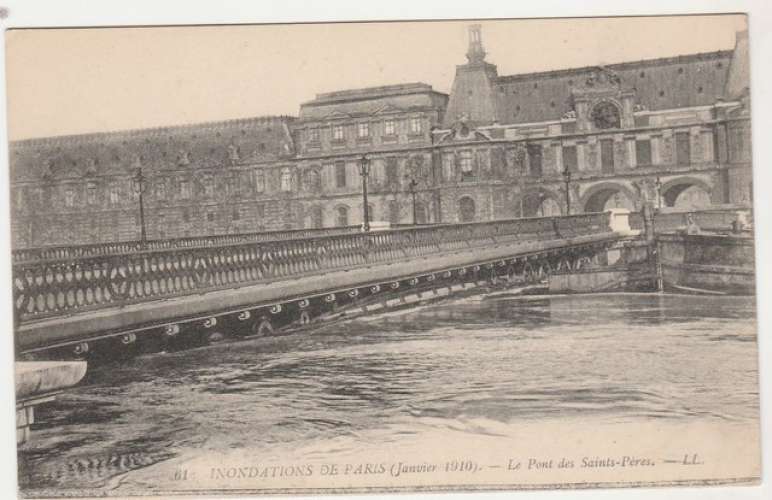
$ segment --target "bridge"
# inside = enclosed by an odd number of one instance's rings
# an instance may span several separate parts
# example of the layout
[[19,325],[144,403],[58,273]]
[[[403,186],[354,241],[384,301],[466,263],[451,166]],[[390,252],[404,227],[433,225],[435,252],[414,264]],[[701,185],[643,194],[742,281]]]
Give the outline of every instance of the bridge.
[[118,349],[137,349],[140,343],[161,349],[219,332],[238,332],[242,335],[264,335],[289,324],[306,324],[328,313],[352,306],[367,311],[382,307],[384,302],[408,293],[422,298],[435,296],[442,287],[455,289],[505,278],[525,284],[539,282],[552,272],[574,270],[605,263],[607,249],[637,233],[630,230],[626,210],[566,216],[518,219],[489,222],[416,226],[364,233],[355,228],[262,233],[165,240],[15,250],[13,254],[13,289],[17,352],[21,355],[65,353],[71,356]]

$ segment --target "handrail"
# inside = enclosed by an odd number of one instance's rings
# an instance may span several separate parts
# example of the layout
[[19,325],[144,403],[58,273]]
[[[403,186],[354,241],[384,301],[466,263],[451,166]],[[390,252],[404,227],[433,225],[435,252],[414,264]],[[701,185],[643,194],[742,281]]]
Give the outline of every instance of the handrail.
[[306,238],[244,242],[232,237],[220,241],[206,240],[209,246],[143,248],[139,251],[107,254],[69,255],[65,258],[17,261],[13,263],[13,294],[16,317],[19,322],[68,315],[78,312],[238,287],[368,265],[397,262],[410,258],[507,243],[563,239],[586,235],[610,232],[610,213],[592,213],[567,216],[501,220],[488,222],[431,225],[365,233],[319,234]]

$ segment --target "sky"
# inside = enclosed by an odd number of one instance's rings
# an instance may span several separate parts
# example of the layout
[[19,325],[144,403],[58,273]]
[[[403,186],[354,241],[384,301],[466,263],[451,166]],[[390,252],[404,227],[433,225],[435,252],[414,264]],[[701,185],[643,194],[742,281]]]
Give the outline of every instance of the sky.
[[[300,103],[313,99],[317,93],[354,88],[422,81],[442,92],[450,92],[456,65],[466,62],[467,26],[474,21],[418,22],[112,28],[10,30],[6,42],[9,135],[11,140],[191,123],[266,115],[297,115]],[[500,75],[621,62],[733,48],[736,31],[746,29],[746,18],[741,15],[702,16],[501,20],[479,22],[488,61],[496,64]]]

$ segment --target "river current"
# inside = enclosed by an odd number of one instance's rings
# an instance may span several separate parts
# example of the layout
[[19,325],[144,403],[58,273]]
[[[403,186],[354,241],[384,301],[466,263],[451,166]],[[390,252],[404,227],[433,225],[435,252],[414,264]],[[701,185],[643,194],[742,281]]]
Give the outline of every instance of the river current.
[[754,300],[748,297],[706,297],[647,294],[523,297],[501,292],[449,299],[444,302],[348,320],[282,336],[218,344],[181,352],[148,355],[90,370],[84,382],[38,410],[32,441],[18,452],[20,488],[121,488],[121,478],[164,461],[242,448],[273,453],[314,448],[314,443],[334,443],[339,453],[355,451],[374,439],[385,442],[410,438],[413,443],[437,428],[463,428],[466,433],[506,432],[507,426],[524,422],[616,422],[687,421],[756,422],[758,417],[757,357]]

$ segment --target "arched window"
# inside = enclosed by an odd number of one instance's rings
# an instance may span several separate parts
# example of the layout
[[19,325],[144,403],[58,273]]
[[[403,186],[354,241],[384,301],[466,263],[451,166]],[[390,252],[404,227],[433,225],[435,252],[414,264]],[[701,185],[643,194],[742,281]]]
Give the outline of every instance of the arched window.
[[311,192],[316,192],[318,193],[321,189],[321,178],[318,170],[314,169],[310,169],[305,172],[303,186],[306,191]]
[[618,107],[614,104],[610,102],[601,102],[593,108],[591,116],[594,126],[598,129],[603,129],[620,128],[620,113]]
[[284,168],[281,172],[280,187],[282,191],[287,192],[292,191],[292,171],[288,168]]
[[475,203],[473,199],[469,197],[464,197],[459,200],[459,222],[471,222],[475,220],[475,216],[476,210]]
[[349,226],[349,208],[346,206],[340,206],[336,208],[336,226],[341,227]]
[[256,193],[260,193],[264,192],[265,188],[265,176],[263,170],[256,170],[254,173],[254,184]]

